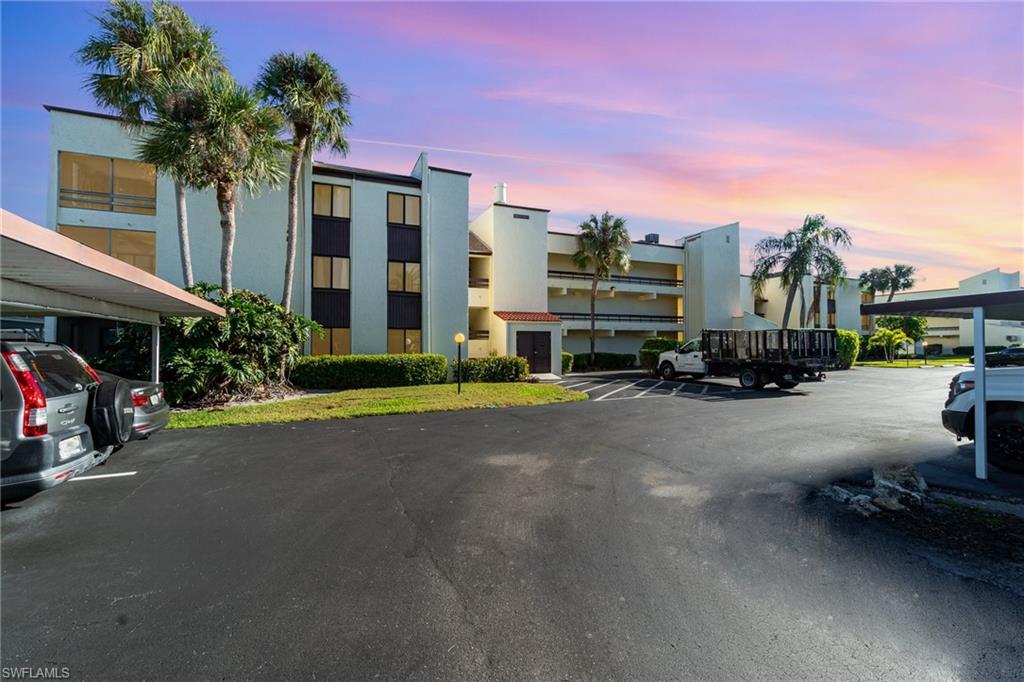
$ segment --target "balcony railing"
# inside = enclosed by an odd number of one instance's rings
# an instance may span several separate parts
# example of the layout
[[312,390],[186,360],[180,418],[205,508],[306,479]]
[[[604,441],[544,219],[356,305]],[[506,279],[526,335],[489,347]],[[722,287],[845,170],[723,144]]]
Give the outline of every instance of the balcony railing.
[[485,340],[489,339],[489,330],[470,330],[468,334],[469,340]]
[[[683,287],[685,281],[676,279],[621,275],[612,274],[608,279],[614,282],[618,282],[652,286]],[[555,278],[586,281],[591,282],[594,274],[574,271],[548,270],[548,277]]]
[[468,281],[468,286],[471,288],[489,288],[489,279],[485,278],[476,278],[470,277]]
[[[626,322],[649,322],[673,324],[681,324],[685,321],[683,316],[661,315],[630,314],[598,313],[594,316],[597,321]],[[553,312],[553,314],[559,317],[563,320],[590,320],[590,314],[583,312]]]

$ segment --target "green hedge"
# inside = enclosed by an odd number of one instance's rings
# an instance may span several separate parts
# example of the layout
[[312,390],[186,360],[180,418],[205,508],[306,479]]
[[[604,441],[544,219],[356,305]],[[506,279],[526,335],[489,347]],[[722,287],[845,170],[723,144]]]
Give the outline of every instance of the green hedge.
[[[487,356],[489,357],[470,358],[462,360],[462,382],[479,382],[498,383],[524,381],[529,374],[529,365],[525,358],[513,356]],[[457,374],[457,363],[452,364],[453,375]]]
[[943,348],[943,344],[929,344],[925,349],[927,355],[941,355]]
[[574,355],[573,366],[579,369],[585,368],[592,370],[616,370],[633,368],[636,364],[636,354],[626,354],[602,352],[596,352],[593,365],[591,365],[590,358],[590,353],[578,353]]
[[854,331],[842,329],[837,329],[837,363],[839,368],[846,369],[852,366],[857,360],[860,352],[861,342],[861,337],[859,333]]
[[445,356],[434,354],[397,354],[389,355],[305,356],[296,362],[290,377],[293,384],[300,387],[315,389],[349,389],[434,384],[445,383],[448,375],[448,365]]
[[[974,346],[959,346],[953,348],[953,355],[965,355],[969,356],[974,354]],[[985,352],[987,353],[1000,351],[1006,349],[1006,346],[999,345],[1001,346],[985,346]]]
[[676,348],[679,343],[677,340],[663,337],[650,337],[645,340],[640,349],[639,354],[641,368],[652,371],[657,369],[658,358],[661,353]]
[[561,366],[562,374],[566,374],[572,371],[574,363],[574,357],[571,353],[567,352],[561,352]]

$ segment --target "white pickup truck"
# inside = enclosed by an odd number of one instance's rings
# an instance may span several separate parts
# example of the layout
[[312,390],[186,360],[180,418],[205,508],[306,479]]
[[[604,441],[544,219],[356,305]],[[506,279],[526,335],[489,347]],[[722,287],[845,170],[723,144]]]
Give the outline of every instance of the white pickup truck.
[[[1024,472],[1024,366],[988,368],[985,372],[988,443],[989,460],[995,465],[1010,471]],[[973,439],[975,434],[975,370],[958,373],[953,379],[942,415],[943,426],[959,438]]]

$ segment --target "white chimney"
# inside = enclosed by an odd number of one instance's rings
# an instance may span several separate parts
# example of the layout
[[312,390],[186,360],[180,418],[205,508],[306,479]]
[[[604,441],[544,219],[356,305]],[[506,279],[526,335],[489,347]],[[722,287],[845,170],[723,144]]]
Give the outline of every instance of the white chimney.
[[508,187],[506,182],[500,182],[494,186],[495,188],[495,203],[503,204],[507,202],[507,193]]

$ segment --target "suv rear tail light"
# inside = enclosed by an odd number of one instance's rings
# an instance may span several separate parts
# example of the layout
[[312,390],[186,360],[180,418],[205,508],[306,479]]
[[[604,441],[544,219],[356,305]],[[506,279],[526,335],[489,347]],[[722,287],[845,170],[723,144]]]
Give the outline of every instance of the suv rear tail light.
[[102,383],[102,380],[93,368],[79,355],[74,351],[67,347],[67,352],[78,362],[86,373],[97,383]]
[[148,401],[148,397],[143,394],[138,388],[137,390],[131,393],[131,397],[133,405],[137,407],[143,407],[147,405]]
[[23,423],[23,435],[27,437],[42,436],[48,433],[47,405],[45,397],[38,383],[32,374],[28,365],[18,353],[9,351],[2,353],[15,378],[23,397],[25,405]]

